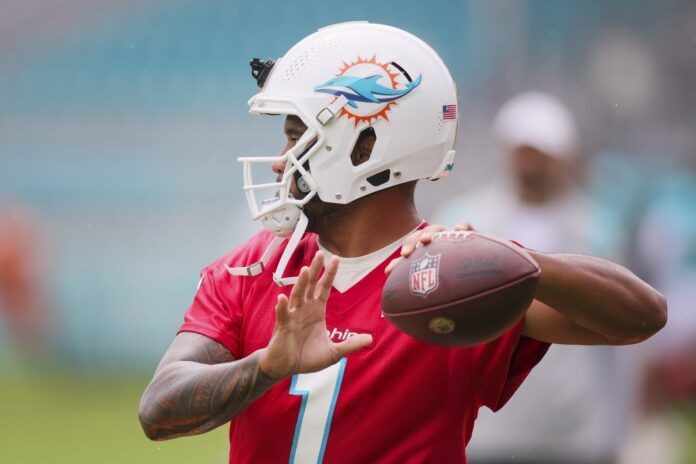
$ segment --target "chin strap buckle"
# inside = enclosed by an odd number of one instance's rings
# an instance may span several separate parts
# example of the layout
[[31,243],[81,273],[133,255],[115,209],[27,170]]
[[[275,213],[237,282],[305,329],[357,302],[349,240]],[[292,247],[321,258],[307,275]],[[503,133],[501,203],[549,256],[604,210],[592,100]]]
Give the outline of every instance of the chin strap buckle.
[[261,274],[264,270],[266,265],[262,262],[258,262],[246,267],[247,275],[247,276],[252,277]]
[[260,261],[254,263],[247,266],[235,267],[230,267],[225,264],[225,268],[230,275],[237,276],[254,277],[259,275],[264,272],[267,262],[279,247],[283,240],[281,237],[275,237],[262,256]]
[[[307,228],[308,219],[302,212],[291,237],[288,241],[276,269],[273,273],[273,280],[278,286],[282,287],[296,283],[298,277],[283,277],[285,269]],[[275,237],[263,254],[260,261],[247,266],[237,267],[230,267],[225,264],[225,268],[230,275],[237,276],[254,277],[263,273],[268,262],[278,249],[285,239],[281,237]]]

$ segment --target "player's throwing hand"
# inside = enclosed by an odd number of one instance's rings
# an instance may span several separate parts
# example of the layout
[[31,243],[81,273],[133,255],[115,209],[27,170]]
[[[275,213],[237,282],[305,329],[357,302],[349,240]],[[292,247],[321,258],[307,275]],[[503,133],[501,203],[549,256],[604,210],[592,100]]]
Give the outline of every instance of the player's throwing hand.
[[325,319],[326,305],[338,267],[338,258],[332,257],[323,275],[319,278],[324,258],[320,250],[316,254],[309,267],[303,267],[298,279],[291,292],[289,298],[282,294],[278,296],[275,327],[269,344],[263,351],[260,363],[261,369],[269,376],[275,379],[280,379],[299,373],[316,372],[336,363],[343,357],[372,343],[372,336],[367,334],[357,334],[339,343],[333,343],[328,337]]
[[[392,260],[385,269],[385,273],[389,274],[402,259],[409,256],[416,248],[431,241],[434,234],[450,229],[442,225],[430,225],[418,230],[408,236],[404,241],[401,248],[400,256]],[[475,230],[471,224],[466,220],[463,219],[452,229],[456,231],[471,231]]]

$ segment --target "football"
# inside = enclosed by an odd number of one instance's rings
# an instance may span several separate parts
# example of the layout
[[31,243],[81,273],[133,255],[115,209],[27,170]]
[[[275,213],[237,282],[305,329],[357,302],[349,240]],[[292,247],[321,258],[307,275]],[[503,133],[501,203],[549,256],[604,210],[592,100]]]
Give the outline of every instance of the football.
[[508,241],[471,231],[446,231],[434,235],[432,241],[418,248],[409,256],[398,263],[387,278],[382,295],[382,308],[384,316],[403,332],[428,343],[451,347],[465,347],[477,345],[495,339],[519,321],[532,301],[538,284],[540,270],[533,258],[522,248]]

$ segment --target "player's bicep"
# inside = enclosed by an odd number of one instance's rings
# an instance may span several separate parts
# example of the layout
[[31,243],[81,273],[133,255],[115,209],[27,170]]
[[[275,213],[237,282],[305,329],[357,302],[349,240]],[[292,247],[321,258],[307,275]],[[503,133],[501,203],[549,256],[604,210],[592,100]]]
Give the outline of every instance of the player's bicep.
[[205,364],[216,364],[234,361],[235,359],[230,350],[220,343],[206,336],[192,332],[180,332],[175,338],[163,357],[158,367],[158,371],[164,367],[174,362],[181,361],[187,361]]
[[577,324],[551,307],[535,299],[525,314],[522,334],[527,337],[549,343],[559,344],[582,345],[606,345],[613,343],[603,336]]

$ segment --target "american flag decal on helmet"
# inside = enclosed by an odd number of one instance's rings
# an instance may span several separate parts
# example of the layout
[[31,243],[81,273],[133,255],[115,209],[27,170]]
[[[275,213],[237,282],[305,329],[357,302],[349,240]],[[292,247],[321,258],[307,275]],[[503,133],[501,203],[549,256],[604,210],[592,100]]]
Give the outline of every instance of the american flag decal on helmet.
[[445,120],[456,120],[457,116],[457,105],[455,104],[451,104],[449,105],[443,105],[442,114],[442,119]]

